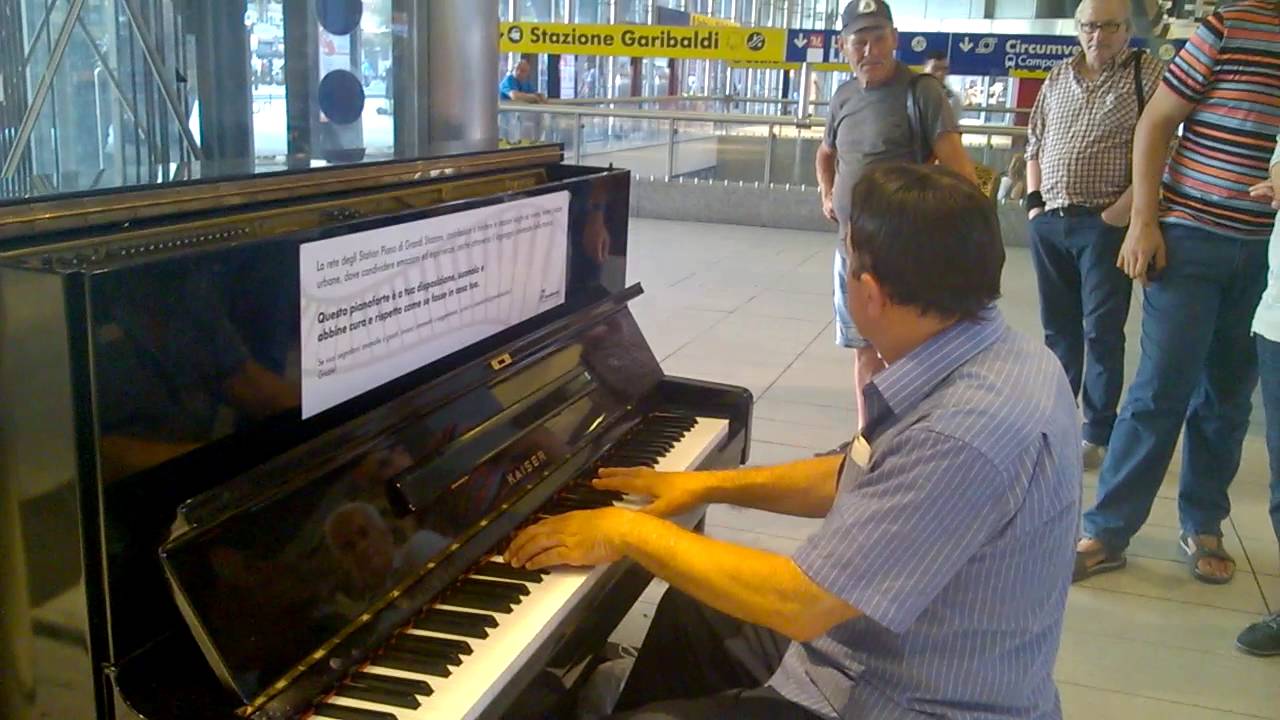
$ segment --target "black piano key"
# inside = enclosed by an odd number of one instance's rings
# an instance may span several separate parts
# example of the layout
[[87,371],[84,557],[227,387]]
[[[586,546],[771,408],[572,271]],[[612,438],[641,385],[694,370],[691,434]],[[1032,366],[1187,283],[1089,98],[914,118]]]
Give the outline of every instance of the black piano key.
[[326,718],[333,718],[337,720],[398,720],[397,716],[388,712],[358,708],[329,703],[320,703],[315,706],[315,712]]
[[[445,604],[454,605],[471,609],[473,605],[465,605],[455,600],[461,598],[470,599],[481,599],[497,603],[497,607],[513,607],[521,602],[522,598],[516,595],[489,589],[482,589],[458,588],[448,592],[445,596]],[[503,612],[502,610],[492,609],[476,606],[481,609],[491,612]]]
[[678,441],[688,434],[688,430],[674,429],[657,429],[653,430],[642,430],[630,436],[622,442],[626,443],[633,441]]
[[439,617],[424,616],[414,620],[412,626],[417,629],[477,639],[484,639],[488,637],[488,632],[485,627],[471,622]]
[[523,596],[507,589],[485,587],[485,585],[475,585],[464,579],[454,585],[454,592],[465,594],[473,594],[477,597],[488,597],[499,602],[505,602],[509,605],[520,605]]
[[558,512],[567,512],[579,510],[591,510],[600,508],[602,506],[599,502],[570,497],[557,497],[552,502],[551,506]]
[[524,583],[469,577],[458,580],[457,587],[466,592],[485,593],[505,597],[511,596],[516,598],[528,596],[531,591]]
[[424,681],[398,677],[363,671],[357,671],[347,681],[352,684],[369,687],[380,687],[420,696],[431,696],[434,691],[430,684]]
[[466,641],[422,635],[410,633],[405,633],[397,637],[408,639],[417,642],[424,643],[428,642],[449,652],[463,656],[472,654],[473,650],[472,646]]
[[633,458],[620,459],[618,462],[618,467],[647,467],[651,468],[656,466],[658,459],[653,457],[635,457]]
[[414,657],[441,663],[446,666],[453,667],[461,665],[462,661],[459,655],[434,648],[417,646],[410,643],[392,642],[386,648],[386,652],[393,652],[401,655]]
[[653,461],[657,459],[657,454],[641,451],[627,451],[618,453],[610,458],[618,462],[626,462],[631,461],[636,462],[649,461]]
[[447,593],[442,600],[443,603],[463,608],[505,614],[510,614],[514,604],[495,597],[457,591]]
[[433,638],[409,634],[398,636],[389,643],[388,649],[397,651],[401,651],[439,659],[451,665],[457,665],[461,663],[461,655],[455,650],[430,642]]
[[479,566],[476,570],[477,574],[504,579],[535,583],[541,582],[547,572],[543,570],[530,570],[514,567],[508,564],[490,561]]
[[426,612],[426,617],[438,617],[457,621],[464,624],[485,628],[497,628],[498,620],[491,615],[480,613],[466,612],[437,608],[432,608]]
[[436,677],[450,677],[451,671],[447,663],[441,660],[396,650],[388,650],[376,658],[373,662],[379,666]]
[[421,706],[420,701],[412,694],[381,687],[357,685],[345,685],[338,688],[334,693],[338,697],[356,699],[389,706],[415,710]]
[[569,498],[572,502],[587,504],[595,508],[605,507],[613,503],[616,499],[612,494],[602,491],[589,491],[584,488],[577,488],[575,487],[563,493],[560,497]]

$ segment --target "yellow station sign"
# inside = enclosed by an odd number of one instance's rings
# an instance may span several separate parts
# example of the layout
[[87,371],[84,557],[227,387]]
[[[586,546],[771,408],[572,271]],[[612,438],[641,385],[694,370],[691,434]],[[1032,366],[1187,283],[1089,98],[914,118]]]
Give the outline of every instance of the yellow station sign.
[[634,25],[597,25],[515,22],[500,24],[500,48],[501,52],[589,55],[635,57],[654,57],[779,62],[785,58],[786,30],[776,28],[682,27]]

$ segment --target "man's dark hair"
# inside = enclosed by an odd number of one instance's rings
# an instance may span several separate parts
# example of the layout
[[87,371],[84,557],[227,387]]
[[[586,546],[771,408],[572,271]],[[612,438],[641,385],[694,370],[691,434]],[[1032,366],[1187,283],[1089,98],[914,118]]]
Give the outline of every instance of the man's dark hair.
[[994,204],[969,179],[940,166],[896,164],[869,167],[852,190],[850,226],[845,248],[849,254],[849,276],[867,272],[874,276],[894,303],[948,319],[972,319],[999,297],[1005,253]]
[[948,61],[949,57],[947,51],[943,50],[929,52],[925,57],[926,61]]

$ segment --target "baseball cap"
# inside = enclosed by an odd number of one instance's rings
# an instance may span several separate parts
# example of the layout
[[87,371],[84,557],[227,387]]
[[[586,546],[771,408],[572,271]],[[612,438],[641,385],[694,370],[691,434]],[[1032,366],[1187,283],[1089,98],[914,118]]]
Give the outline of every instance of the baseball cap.
[[842,32],[849,33],[872,28],[892,28],[894,24],[890,8],[883,0],[852,0],[845,7],[842,14]]

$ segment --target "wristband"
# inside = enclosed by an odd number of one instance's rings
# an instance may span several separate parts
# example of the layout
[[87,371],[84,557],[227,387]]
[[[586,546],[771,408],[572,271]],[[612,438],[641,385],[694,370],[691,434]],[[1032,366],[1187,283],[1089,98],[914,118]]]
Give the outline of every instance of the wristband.
[[1026,194],[1024,198],[1024,208],[1029,211],[1045,207],[1046,203],[1044,200],[1040,191],[1033,191]]

